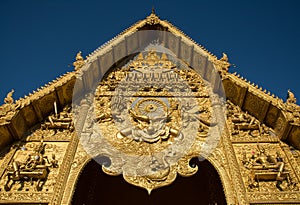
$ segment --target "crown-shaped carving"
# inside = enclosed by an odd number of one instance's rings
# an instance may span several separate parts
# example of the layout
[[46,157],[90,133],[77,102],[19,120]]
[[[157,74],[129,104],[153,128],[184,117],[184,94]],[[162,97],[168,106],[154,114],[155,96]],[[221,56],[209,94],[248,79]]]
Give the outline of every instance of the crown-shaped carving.
[[140,69],[142,68],[147,69],[147,68],[151,69],[159,67],[160,68],[172,69],[172,68],[176,67],[176,65],[168,59],[167,55],[164,53],[162,53],[160,57],[155,51],[152,50],[147,53],[145,57],[144,58],[143,53],[139,53],[139,54],[135,60],[130,63],[129,67],[135,69]]
[[159,18],[155,13],[154,8],[152,8],[152,13],[147,17],[146,18],[146,22],[151,25],[153,25],[158,24],[160,19]]

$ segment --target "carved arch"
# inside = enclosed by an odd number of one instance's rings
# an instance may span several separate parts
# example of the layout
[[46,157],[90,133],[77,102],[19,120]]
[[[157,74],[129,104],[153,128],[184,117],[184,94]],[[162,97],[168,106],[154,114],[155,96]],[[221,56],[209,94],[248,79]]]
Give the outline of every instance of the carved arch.
[[[202,196],[210,198],[210,200],[213,195],[213,199],[218,201],[218,205],[220,203],[233,204],[225,194],[225,188],[222,189],[224,183],[221,180],[221,175],[217,176],[219,173],[211,163],[210,161],[206,160],[202,162],[197,161],[197,165],[201,168],[197,174],[193,176],[187,178],[178,176],[178,182],[169,186],[164,188],[160,188],[152,193],[151,199],[147,196],[146,191],[126,183],[124,179],[120,178],[116,178],[111,176],[108,176],[100,170],[99,171],[98,177],[104,177],[103,187],[108,182],[106,181],[111,181],[111,184],[121,180],[123,182],[121,186],[120,191],[128,192],[129,189],[140,196],[136,197],[138,202],[146,196],[147,200],[153,201],[159,198],[163,201],[167,199],[169,202],[172,201],[168,196],[168,193],[174,193],[174,189],[179,195],[179,200],[186,200],[186,193],[178,191],[178,187],[186,187],[180,190],[186,190],[191,189],[188,193],[192,190],[194,190],[193,193],[198,193],[201,195],[191,195],[198,198]],[[84,180],[79,177],[84,177],[85,181],[88,173],[92,173],[84,169],[88,168],[91,172],[91,165],[95,167],[96,162],[92,162],[91,159],[86,159],[84,163],[81,164],[80,172],[77,172],[77,178],[73,187],[72,188],[72,194],[70,197],[69,204],[74,204],[72,203],[78,202],[78,194],[83,187],[82,180]],[[211,196],[206,196],[201,190],[203,191],[203,186],[201,186],[202,183],[209,183],[209,187],[213,186],[215,191],[214,190],[212,196],[210,190],[209,192]],[[97,172],[101,165],[97,165],[97,169],[92,169]],[[217,199],[214,197],[223,197],[223,199]],[[100,189],[96,188],[97,192],[95,193],[99,193]],[[195,186],[195,184],[199,184],[200,186]],[[85,198],[80,195],[79,199],[80,198]],[[129,195],[133,193],[129,191]],[[206,199],[198,199],[202,201]],[[84,201],[88,203],[92,201]],[[195,198],[190,200],[195,201]],[[94,181],[97,181],[96,177]],[[195,180],[195,183],[191,182]],[[209,179],[207,178],[212,177]],[[81,174],[84,173],[84,175]]]

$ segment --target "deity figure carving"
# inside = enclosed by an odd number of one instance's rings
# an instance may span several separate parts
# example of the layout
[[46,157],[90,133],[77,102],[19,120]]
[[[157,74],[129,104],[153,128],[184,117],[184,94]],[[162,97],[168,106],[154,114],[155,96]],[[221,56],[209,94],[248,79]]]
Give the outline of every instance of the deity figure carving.
[[[12,164],[7,168],[7,181],[4,186],[5,190],[9,191],[16,182],[18,182],[22,184],[26,181],[30,181],[32,185],[35,181],[36,183],[35,187],[37,191],[41,191],[43,186],[46,181],[51,168],[58,168],[58,160],[57,162],[54,152],[52,155],[52,159],[53,160],[49,161],[48,156],[45,155],[45,149],[46,145],[42,138],[39,144],[33,151],[34,152],[29,153],[25,159],[17,159],[13,160]],[[25,151],[26,147],[22,145],[21,150]]]
[[247,157],[247,153],[243,151],[243,155],[242,164],[249,170],[248,183],[249,189],[260,188],[259,182],[266,181],[276,181],[276,187],[281,191],[293,189],[295,187],[295,183],[291,179],[289,171],[285,167],[285,162],[279,151],[276,152],[275,156],[268,154],[262,146],[258,144],[257,147],[257,152],[253,151],[252,152],[250,157]]
[[166,123],[169,117],[170,112],[166,109],[166,105],[164,108],[164,103],[160,100],[154,98],[150,99],[145,98],[138,102],[137,109],[142,109],[144,114],[138,114],[134,109],[129,109],[128,111],[132,119],[136,124],[134,127],[122,130],[118,133],[118,137],[124,137],[129,135],[135,140],[139,141],[143,141],[151,143],[155,142],[159,140],[164,140],[169,138],[169,136],[179,137],[180,138],[184,136],[180,133],[178,129],[167,126]]
[[[56,108],[55,109],[55,113],[54,114],[49,116],[48,118],[48,122],[45,122],[42,126],[42,128],[47,129],[67,129],[72,131],[74,128],[70,111],[71,108],[70,107],[66,107],[59,113],[57,113],[57,108]],[[55,108],[56,107],[56,103],[55,104]]]
[[235,138],[236,137],[242,138],[246,136],[251,136],[252,138],[256,138],[265,136],[269,136],[269,132],[270,132],[269,128],[263,124],[260,123],[257,119],[246,112],[243,112],[240,108],[240,107],[233,105],[229,100],[228,102],[228,118],[230,121],[233,127],[232,134]]

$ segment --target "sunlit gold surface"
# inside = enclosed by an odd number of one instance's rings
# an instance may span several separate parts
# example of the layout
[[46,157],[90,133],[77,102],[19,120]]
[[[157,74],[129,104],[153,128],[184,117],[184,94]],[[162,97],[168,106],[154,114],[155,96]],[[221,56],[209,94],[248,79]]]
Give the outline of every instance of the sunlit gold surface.
[[[68,115],[70,111],[62,109],[71,103],[76,75],[86,66],[86,62],[93,61],[104,53],[109,53],[116,48],[126,50],[126,44],[139,42],[126,42],[126,36],[137,31],[145,25],[158,25],[177,36],[177,39],[166,39],[166,43],[172,44],[171,50],[180,56],[192,67],[198,63],[197,56],[203,56],[213,63],[222,77],[222,82],[227,96],[226,126],[223,131],[221,140],[217,148],[207,159],[216,169],[221,179],[227,203],[232,204],[300,204],[300,194],[299,189],[300,167],[299,137],[300,131],[300,107],[296,103],[295,95],[290,91],[285,102],[235,73],[228,72],[230,64],[226,53],[219,59],[197,44],[169,22],[160,19],[153,13],[145,19],[135,24],[94,52],[85,60],[78,54],[74,65],[76,71],[67,73],[24,97],[17,100],[13,100],[13,92],[9,93],[5,99],[5,103],[0,108],[0,145],[2,149],[0,160],[0,203],[4,204],[13,203],[18,204],[22,203],[37,204],[43,203],[54,204],[71,204],[72,197],[80,174],[90,158],[80,144]],[[112,138],[108,138],[113,146],[127,153],[140,154],[151,154],[169,147],[169,143],[176,139],[177,134],[187,123],[182,122],[176,107],[178,103],[167,90],[159,90],[155,87],[135,92],[133,102],[140,97],[150,100],[163,94],[169,101],[169,109],[174,110],[171,115],[171,123],[167,125],[175,134],[151,143],[143,141],[138,141],[126,136],[117,137],[119,132],[112,123],[111,107],[105,104],[111,101],[111,93],[109,85],[99,86],[97,118],[99,127],[104,129],[108,127]],[[14,177],[16,183],[6,192],[4,188],[14,161],[22,162],[30,153],[34,153],[40,143],[42,135],[44,139],[45,149],[44,156],[51,160],[54,152],[58,167],[49,167],[49,174],[41,190],[36,191],[36,181],[32,183],[26,181],[23,185]],[[162,186],[171,185],[178,173],[184,176],[189,176],[195,173],[198,169],[189,167],[188,163],[191,158],[199,154],[198,148],[207,135],[207,127],[202,123],[193,146],[185,156],[180,159],[178,163],[160,171],[146,176],[138,177],[124,175],[124,179],[130,183],[145,188],[149,191]],[[200,111],[204,106],[208,111],[201,114],[201,118],[210,120],[209,101],[206,101],[208,94],[202,93],[197,97]],[[153,65],[157,62],[164,64],[166,68],[171,69],[175,66],[165,60],[165,56],[152,56],[149,65]],[[106,82],[120,81],[126,76],[127,71],[117,73],[115,69],[111,74],[116,77]],[[280,160],[263,160],[258,147],[262,147],[270,159],[275,158],[279,153]],[[187,71],[181,71],[173,70],[184,80],[188,79],[193,70]],[[66,121],[61,121],[58,116],[54,116],[54,105],[55,100],[59,106],[59,110]],[[144,107],[146,111],[158,109],[157,103],[153,103],[150,107]],[[198,84],[190,83],[191,90],[198,91]],[[141,61],[137,58],[133,66],[142,67]],[[104,168],[105,172],[114,175],[114,171]],[[198,75],[192,75],[196,81],[200,82]],[[125,47],[116,47],[123,41]],[[131,109],[140,112],[134,105]],[[187,44],[190,50],[183,50]],[[206,78],[210,78],[209,73],[205,73]],[[136,123],[130,116],[131,123]],[[23,152],[22,147],[27,148]]]

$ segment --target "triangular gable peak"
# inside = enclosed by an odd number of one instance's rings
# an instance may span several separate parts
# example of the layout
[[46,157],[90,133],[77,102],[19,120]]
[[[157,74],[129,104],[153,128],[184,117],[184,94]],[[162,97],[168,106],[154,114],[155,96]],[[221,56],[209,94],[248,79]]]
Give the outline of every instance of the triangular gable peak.
[[[37,90],[25,97],[15,101],[12,98],[12,92],[8,94],[4,104],[0,108],[0,147],[4,147],[15,139],[20,139],[33,126],[43,121],[50,113],[54,113],[54,101],[60,110],[66,105],[72,103],[73,89],[78,73],[85,73],[88,66],[95,62],[101,62],[100,68],[109,67],[117,60],[137,50],[134,46],[140,46],[139,33],[148,30],[155,30],[170,34],[161,38],[164,40],[164,46],[170,50],[179,58],[183,60],[193,68],[199,64],[211,62],[221,75],[224,88],[228,99],[261,121],[275,130],[280,139],[287,141],[292,145],[299,149],[300,147],[299,139],[300,127],[300,109],[291,91],[285,104],[282,99],[272,96],[264,90],[244,79],[235,73],[233,74],[228,72],[229,64],[226,54],[220,59],[208,51],[202,46],[198,44],[169,22],[160,19],[153,11],[149,16],[133,25],[94,51],[84,60],[79,53],[76,58],[75,67],[75,71],[69,72]],[[101,74],[104,70],[97,70],[96,68],[91,72],[86,74],[84,78],[94,78],[95,75]],[[204,79],[211,79],[213,74],[204,69],[202,75]],[[91,86],[86,84],[87,80],[82,80],[82,86],[88,87]]]

